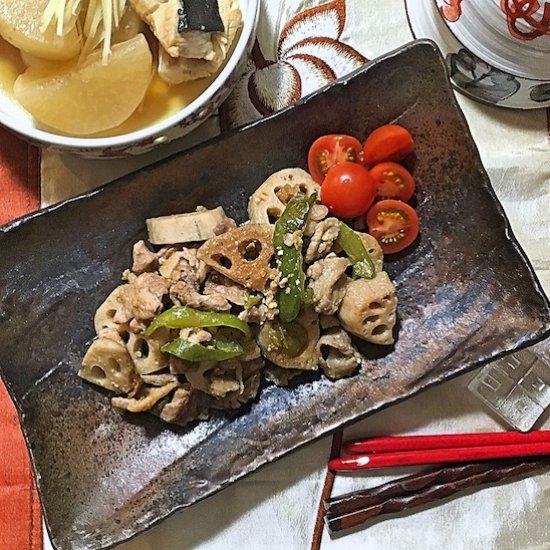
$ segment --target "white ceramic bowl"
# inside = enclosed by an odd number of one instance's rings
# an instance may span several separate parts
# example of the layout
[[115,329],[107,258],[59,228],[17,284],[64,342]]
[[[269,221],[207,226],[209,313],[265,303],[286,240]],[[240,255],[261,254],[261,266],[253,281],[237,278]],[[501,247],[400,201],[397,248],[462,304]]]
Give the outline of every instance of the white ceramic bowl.
[[114,137],[90,138],[69,137],[40,129],[35,124],[31,116],[14,100],[5,96],[0,97],[0,123],[13,131],[29,142],[51,150],[74,153],[89,158],[109,158],[139,155],[187,134],[216,111],[228,96],[235,85],[245,71],[248,56],[251,51],[255,39],[260,7],[259,0],[239,0],[243,16],[243,28],[230,58],[210,86],[198,97],[187,106],[170,117],[140,130]]
[[[435,0],[443,15],[451,31],[464,46],[488,64],[510,74],[523,78],[541,81],[550,81],[550,28],[546,17],[550,10],[550,1],[542,0],[536,4],[528,0]],[[446,10],[450,10],[454,17],[445,17]]]

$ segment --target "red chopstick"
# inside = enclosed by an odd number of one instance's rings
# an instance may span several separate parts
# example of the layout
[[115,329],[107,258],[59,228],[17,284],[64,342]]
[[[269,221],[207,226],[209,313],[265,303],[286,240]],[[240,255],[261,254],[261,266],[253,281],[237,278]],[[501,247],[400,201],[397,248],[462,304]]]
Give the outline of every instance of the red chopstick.
[[368,469],[420,465],[477,461],[513,457],[538,456],[550,454],[550,442],[541,442],[537,443],[525,443],[439,449],[426,449],[420,450],[353,455],[334,459],[329,462],[329,469],[336,471],[350,471]]
[[518,432],[499,432],[441,435],[424,435],[404,436],[374,437],[369,439],[348,441],[343,444],[343,450],[351,454],[374,453],[429,449],[436,449],[516,444],[550,442],[550,431],[536,431],[526,434]]

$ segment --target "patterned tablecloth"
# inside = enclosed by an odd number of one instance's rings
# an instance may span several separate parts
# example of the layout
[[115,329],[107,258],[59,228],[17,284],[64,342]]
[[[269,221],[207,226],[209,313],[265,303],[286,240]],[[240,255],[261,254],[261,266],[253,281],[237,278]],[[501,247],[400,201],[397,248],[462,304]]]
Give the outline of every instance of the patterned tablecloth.
[[[221,493],[177,515],[123,547],[127,550],[160,549],[164,550],[250,548],[304,549],[309,547],[333,550],[355,548],[390,550],[449,547],[455,549],[537,549],[550,548],[546,511],[550,504],[550,477],[541,475],[486,489],[407,516],[403,515],[332,539],[316,522],[322,489],[328,490],[325,466],[332,442],[328,437],[260,470]],[[289,0],[263,3],[258,39],[247,74],[218,117],[209,121],[195,133],[152,154],[132,160],[87,161],[69,156],[44,153],[42,159],[42,203],[48,204],[62,200],[201,141],[219,131],[271,113],[368,61],[411,40],[403,0],[336,0],[328,1]],[[526,112],[508,111],[480,105],[462,97],[459,98],[497,193],[511,221],[512,227],[534,266],[547,293],[550,289],[550,256],[547,249],[550,238],[550,160],[548,118],[546,111]],[[465,388],[471,374],[430,390],[357,424],[345,432],[345,437],[360,435],[501,430],[506,428],[495,418],[490,416]],[[382,483],[389,478],[373,473],[349,476],[337,475],[331,495]]]

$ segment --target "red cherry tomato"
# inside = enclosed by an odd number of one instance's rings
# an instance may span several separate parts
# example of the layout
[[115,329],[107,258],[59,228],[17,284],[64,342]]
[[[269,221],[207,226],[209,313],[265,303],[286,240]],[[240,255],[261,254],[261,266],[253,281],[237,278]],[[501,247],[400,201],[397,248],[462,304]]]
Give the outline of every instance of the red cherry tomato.
[[375,166],[369,171],[375,182],[377,197],[384,199],[396,199],[406,201],[410,200],[414,193],[415,189],[415,182],[413,177],[407,169],[400,165],[392,162],[386,162]]
[[380,244],[384,253],[388,254],[400,252],[414,242],[418,235],[419,231],[419,220],[416,212],[410,205],[398,200],[383,200],[378,202],[368,211],[366,219],[370,234],[376,238]]
[[322,136],[315,141],[310,148],[308,156],[308,165],[309,171],[313,179],[321,184],[329,169],[334,165],[341,162],[360,162],[362,147],[361,143],[354,137],[347,135],[334,134]]
[[415,147],[414,141],[410,133],[404,128],[398,125],[385,125],[373,131],[368,137],[363,146],[363,160],[366,165],[371,167],[382,162],[390,161],[397,162],[402,160],[414,151]]
[[375,196],[375,188],[373,180],[370,174],[362,165],[350,162],[343,162],[335,165],[329,170],[321,188],[321,200],[334,215],[345,218],[355,217],[364,214],[372,204]]

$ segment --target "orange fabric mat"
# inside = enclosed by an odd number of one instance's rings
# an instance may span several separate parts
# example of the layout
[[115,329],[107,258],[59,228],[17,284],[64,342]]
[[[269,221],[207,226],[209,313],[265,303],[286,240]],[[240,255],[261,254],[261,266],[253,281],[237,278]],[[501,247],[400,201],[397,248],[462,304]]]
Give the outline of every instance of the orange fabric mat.
[[[20,428],[15,408],[4,385],[0,380],[0,549],[5,550],[42,550],[42,526],[40,505],[30,467],[28,453]],[[13,135],[0,128],[0,224],[6,223],[40,207],[40,158],[38,150],[13,136]]]

